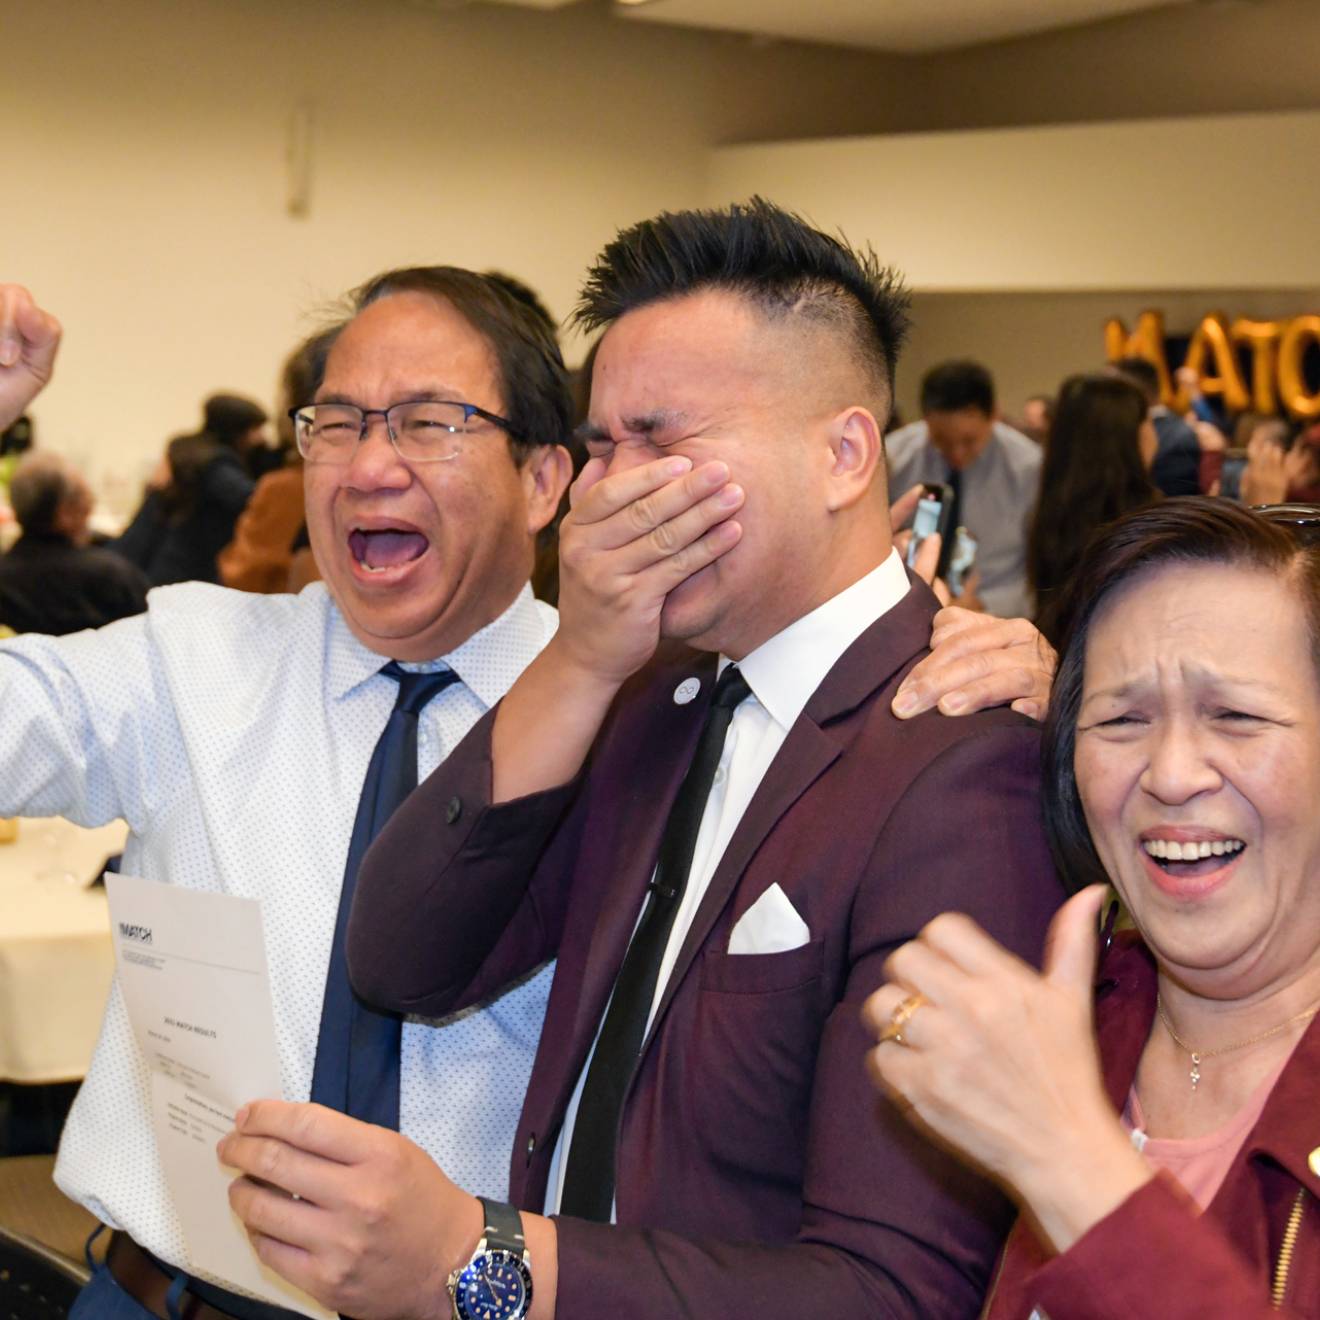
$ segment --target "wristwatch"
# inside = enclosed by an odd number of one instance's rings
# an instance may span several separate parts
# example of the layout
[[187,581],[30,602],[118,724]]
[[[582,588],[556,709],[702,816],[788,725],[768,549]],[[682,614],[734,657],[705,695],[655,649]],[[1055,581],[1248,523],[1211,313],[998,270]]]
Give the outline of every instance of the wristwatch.
[[524,1320],[529,1311],[532,1298],[532,1276],[520,1216],[512,1206],[479,1198],[484,1218],[484,1233],[468,1263],[450,1275],[448,1284],[455,1320]]

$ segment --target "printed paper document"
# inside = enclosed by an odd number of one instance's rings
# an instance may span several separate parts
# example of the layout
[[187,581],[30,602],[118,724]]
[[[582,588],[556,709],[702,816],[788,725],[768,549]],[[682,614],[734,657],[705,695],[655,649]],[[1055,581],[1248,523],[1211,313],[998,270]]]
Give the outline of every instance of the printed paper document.
[[106,878],[118,973],[136,1039],[151,1073],[155,1135],[164,1172],[187,1241],[191,1270],[222,1285],[321,1320],[332,1320],[333,1314],[260,1263],[226,1196],[234,1173],[220,1165],[215,1144],[232,1128],[235,1111],[249,1100],[282,1095],[271,998],[259,904],[253,900],[180,888],[109,873]]

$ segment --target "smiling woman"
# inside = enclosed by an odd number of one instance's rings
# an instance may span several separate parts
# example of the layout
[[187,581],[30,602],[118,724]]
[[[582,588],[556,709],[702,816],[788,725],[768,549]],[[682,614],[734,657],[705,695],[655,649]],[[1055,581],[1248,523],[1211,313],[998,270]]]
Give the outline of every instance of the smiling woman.
[[[941,917],[889,960],[889,982],[869,1000],[864,1015],[881,1042],[869,1057],[874,1078],[919,1122],[996,1176],[1023,1208],[985,1312],[988,1318],[1243,1317],[1320,1314],[1320,1123],[1313,1100],[1320,1069],[1320,630],[1320,550],[1300,548],[1283,529],[1230,503],[1195,498],[1170,501],[1123,518],[1087,553],[1075,585],[1077,611],[1057,671],[1046,741],[1046,818],[1058,862],[1078,893],[1055,918],[1043,975],[1012,958],[963,917]],[[1096,921],[1107,883],[1117,890],[1137,929],[1106,941],[1096,982]]]

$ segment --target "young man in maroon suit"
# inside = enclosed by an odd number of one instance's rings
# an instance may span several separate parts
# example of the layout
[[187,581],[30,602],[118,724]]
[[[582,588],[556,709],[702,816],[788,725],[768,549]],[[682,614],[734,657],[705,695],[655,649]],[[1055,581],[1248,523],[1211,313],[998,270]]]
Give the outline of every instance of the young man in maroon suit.
[[977,1315],[1011,1210],[995,1190],[935,1151],[868,1091],[859,1005],[883,980],[884,958],[940,912],[959,909],[1032,961],[1060,895],[1039,826],[1037,727],[1006,709],[952,721],[932,712],[904,722],[891,709],[902,679],[927,651],[936,602],[892,550],[881,442],[906,306],[893,274],[767,203],[727,210],[662,216],[620,235],[590,274],[578,319],[604,331],[595,365],[585,467],[561,534],[561,630],[504,699],[395,817],[363,868],[350,938],[350,968],[364,997],[410,1013],[446,1014],[558,957],[557,975],[513,1157],[510,1195],[522,1213],[476,1201],[396,1140],[387,1148],[327,1111],[258,1102],[220,1148],[225,1160],[301,1199],[240,1179],[231,1197],[265,1260],[336,1308],[360,1317],[478,1315],[489,1319]]

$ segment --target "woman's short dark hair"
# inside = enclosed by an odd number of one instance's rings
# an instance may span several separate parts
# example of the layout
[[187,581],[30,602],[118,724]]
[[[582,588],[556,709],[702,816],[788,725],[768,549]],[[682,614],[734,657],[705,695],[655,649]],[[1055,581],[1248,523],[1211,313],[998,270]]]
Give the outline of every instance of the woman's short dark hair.
[[724,209],[666,212],[624,230],[606,247],[587,275],[573,321],[588,332],[602,329],[629,312],[654,303],[707,290],[725,290],[745,297],[771,320],[796,315],[837,331],[879,402],[891,403],[895,365],[909,325],[909,298],[898,273],[881,265],[870,248],[858,249],[809,225],[805,220],[759,197]]
[[572,405],[568,377],[551,322],[523,298],[515,295],[503,281],[450,265],[396,269],[377,276],[350,294],[351,312],[356,313],[382,298],[401,293],[421,293],[449,304],[488,341],[496,361],[504,416],[511,425],[510,447],[515,460],[520,462],[537,447],[564,444],[571,427]]
[[1215,565],[1256,570],[1285,578],[1294,586],[1307,619],[1314,667],[1320,681],[1320,547],[1300,545],[1281,524],[1226,500],[1187,495],[1132,512],[1117,521],[1091,545],[1078,568],[1075,589],[1077,604],[1063,640],[1044,733],[1044,815],[1051,848],[1065,883],[1074,890],[1095,882],[1108,882],[1088,830],[1075,778],[1076,727],[1082,698],[1086,648],[1093,620],[1116,590],[1151,571],[1173,565]]

